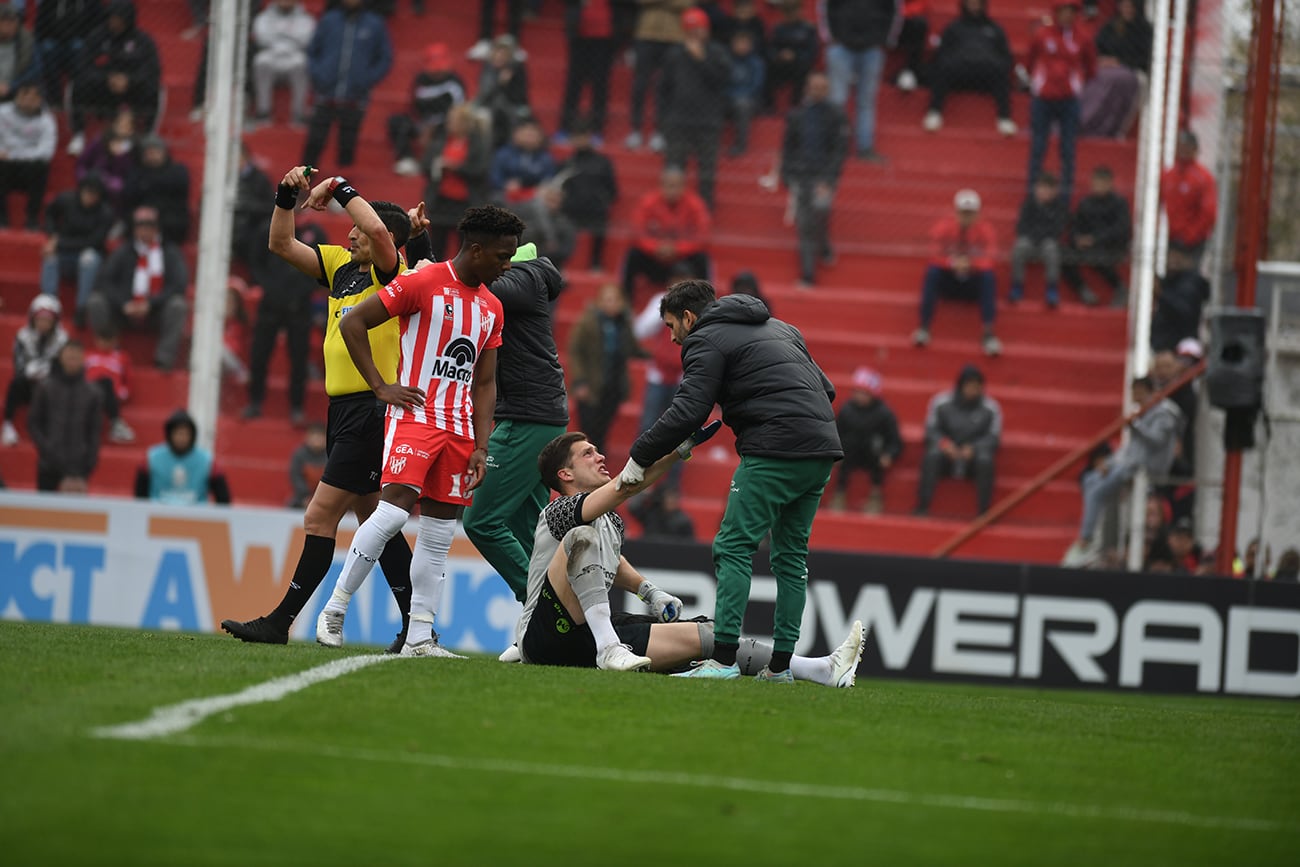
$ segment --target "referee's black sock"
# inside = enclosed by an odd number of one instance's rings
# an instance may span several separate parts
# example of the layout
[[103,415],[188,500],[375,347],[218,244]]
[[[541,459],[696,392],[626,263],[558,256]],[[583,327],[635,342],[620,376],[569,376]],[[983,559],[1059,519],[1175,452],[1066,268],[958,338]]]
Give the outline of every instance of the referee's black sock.
[[380,554],[378,560],[398,606],[404,628],[407,623],[410,612],[412,592],[410,578],[412,552],[404,534],[400,532],[390,539]]
[[792,653],[788,652],[773,651],[771,659],[768,665],[769,671],[773,673],[779,673],[789,668],[791,663]]
[[725,666],[735,665],[737,656],[738,647],[738,643],[724,643],[715,639],[714,650],[712,658],[719,663]]
[[326,576],[333,561],[335,546],[335,539],[314,535],[307,535],[304,540],[303,547],[292,581],[282,600],[267,618],[277,626],[287,630],[295,617],[299,614]]

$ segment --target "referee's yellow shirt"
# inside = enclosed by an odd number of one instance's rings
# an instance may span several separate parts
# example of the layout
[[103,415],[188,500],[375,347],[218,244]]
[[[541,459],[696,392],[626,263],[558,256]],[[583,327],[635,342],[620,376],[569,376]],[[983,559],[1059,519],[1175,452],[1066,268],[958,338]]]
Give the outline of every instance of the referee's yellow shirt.
[[[320,283],[329,290],[328,315],[323,346],[326,391],[329,396],[340,396],[371,390],[351,359],[339,329],[340,320],[350,309],[376,293],[400,271],[405,270],[405,264],[399,255],[398,268],[391,274],[378,274],[373,265],[363,268],[352,261],[348,249],[334,245],[318,245],[316,249],[323,277]],[[388,382],[395,381],[399,358],[400,326],[396,317],[369,331],[369,340],[375,363],[382,377]]]

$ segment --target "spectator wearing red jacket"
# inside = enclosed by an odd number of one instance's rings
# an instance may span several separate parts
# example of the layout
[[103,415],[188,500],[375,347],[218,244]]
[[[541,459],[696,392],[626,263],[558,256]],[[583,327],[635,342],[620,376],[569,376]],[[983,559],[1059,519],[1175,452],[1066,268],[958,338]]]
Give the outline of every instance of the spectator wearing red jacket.
[[1096,74],[1096,50],[1091,36],[1075,24],[1081,4],[1073,0],[1059,0],[1054,7],[1054,23],[1039,30],[1030,46],[1027,61],[1031,84],[1031,145],[1027,181],[1031,188],[1041,170],[1053,123],[1058,127],[1062,196],[1069,203],[1073,189],[1076,141],[1080,122],[1080,99],[1085,83]]
[[1167,216],[1169,247],[1186,254],[1193,260],[1192,269],[1198,268],[1217,215],[1217,185],[1210,171],[1197,161],[1198,143],[1196,136],[1189,129],[1179,132],[1175,163],[1161,174],[1161,194]]
[[135,433],[121,416],[121,407],[130,397],[129,385],[131,368],[129,356],[120,346],[117,330],[109,326],[94,334],[93,346],[85,352],[85,379],[99,390],[103,409],[110,423],[109,438],[112,443],[129,443],[135,441]]
[[625,257],[621,286],[629,302],[633,299],[637,276],[644,276],[658,284],[664,284],[679,264],[687,266],[695,276],[706,280],[711,269],[707,251],[711,226],[709,211],[701,197],[687,190],[685,175],[680,169],[670,167],[661,174],[660,190],[644,195],[633,217],[637,238]]
[[982,346],[985,354],[994,357],[1001,353],[1003,347],[994,332],[996,313],[996,283],[993,269],[997,250],[995,232],[989,223],[979,218],[981,201],[977,191],[964,189],[957,192],[954,198],[955,215],[941,218],[930,231],[932,254],[923,282],[920,309],[920,326],[913,334],[913,344],[922,348],[930,343],[930,329],[939,297],[978,300],[983,328]]

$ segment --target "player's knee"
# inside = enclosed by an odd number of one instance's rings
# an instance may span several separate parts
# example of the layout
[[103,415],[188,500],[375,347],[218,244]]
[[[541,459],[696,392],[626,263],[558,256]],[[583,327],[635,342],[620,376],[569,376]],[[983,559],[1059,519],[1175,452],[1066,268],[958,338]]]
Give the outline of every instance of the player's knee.
[[583,553],[598,543],[598,532],[591,526],[576,527],[565,534],[564,541],[565,552],[571,558]]

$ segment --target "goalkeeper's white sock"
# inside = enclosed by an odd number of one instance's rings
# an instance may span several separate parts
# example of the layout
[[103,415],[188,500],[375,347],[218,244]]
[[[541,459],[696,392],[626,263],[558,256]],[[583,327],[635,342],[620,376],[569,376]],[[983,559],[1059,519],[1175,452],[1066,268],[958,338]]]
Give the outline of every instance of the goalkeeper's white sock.
[[570,531],[565,537],[564,544],[567,557],[567,576],[595,640],[598,651],[612,644],[620,643],[612,624],[605,570],[598,560],[598,533],[587,525]]
[[326,608],[346,613],[352,595],[361,587],[389,540],[400,531],[409,517],[409,513],[394,505],[381,500],[375,510],[362,524],[355,533],[341,573]]
[[809,681],[824,685],[832,685],[830,681],[832,670],[829,657],[812,658],[795,655],[790,660],[790,669],[796,680]]
[[610,605],[606,602],[597,604],[583,610],[584,615],[595,640],[596,647],[598,651],[612,644],[620,643],[620,639],[612,626]]

